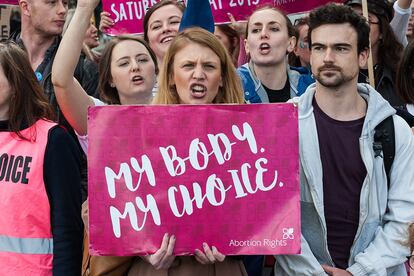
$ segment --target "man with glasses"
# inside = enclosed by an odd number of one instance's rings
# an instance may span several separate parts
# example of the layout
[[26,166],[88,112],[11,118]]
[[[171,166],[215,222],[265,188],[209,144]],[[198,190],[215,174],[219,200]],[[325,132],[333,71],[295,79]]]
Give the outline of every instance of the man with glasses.
[[[368,20],[370,24],[370,36],[372,59],[374,67],[375,88],[393,107],[403,109],[404,107],[404,101],[395,92],[395,77],[401,54],[403,50],[403,45],[390,24],[393,19],[393,9],[387,0],[367,0],[369,17]],[[353,10],[362,16],[362,7],[361,0],[346,0],[345,5],[352,7]],[[369,82],[367,64],[361,66],[359,78],[359,82]],[[404,28],[400,26],[403,30],[404,38],[407,25],[406,23]],[[399,2],[404,1],[412,1],[410,0],[399,0]],[[399,6],[397,2],[394,6]],[[408,23],[409,14],[407,20]]]
[[[394,3],[394,12],[391,5],[385,0],[368,0],[368,21],[370,25],[370,37],[371,41],[372,57],[374,67],[375,89],[397,110],[397,114],[402,117],[408,122],[413,121],[413,116],[408,113],[405,109],[405,104],[402,98],[396,92],[395,81],[397,68],[403,49],[403,44],[407,45],[406,32],[408,19],[410,15],[410,5],[412,0],[399,0]],[[358,14],[362,14],[361,0],[347,0],[344,4],[353,8]],[[367,64],[361,67],[359,78],[359,82],[369,82]],[[409,9],[402,9],[402,7],[407,8]]]
[[[394,2],[393,7],[385,0],[368,0],[368,9],[370,13],[378,15],[385,15],[390,23],[391,26],[398,41],[405,47],[408,43],[406,35],[406,31],[408,27],[408,23],[411,15],[411,6],[412,0],[399,0]],[[357,9],[359,11],[362,5],[362,0],[346,0],[345,4]],[[373,20],[369,20],[370,24],[377,24],[380,22]]]
[[310,68],[310,51],[308,41],[308,17],[301,17],[303,18],[299,18],[294,21],[294,25],[296,41],[296,45],[293,52],[294,54],[297,58],[297,62],[293,64],[291,63],[292,66],[299,67],[303,67]]

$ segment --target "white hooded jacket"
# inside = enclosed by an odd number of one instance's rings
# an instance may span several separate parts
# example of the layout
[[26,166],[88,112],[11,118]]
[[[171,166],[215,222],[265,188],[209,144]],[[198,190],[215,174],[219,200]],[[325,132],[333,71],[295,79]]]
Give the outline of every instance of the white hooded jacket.
[[[414,221],[414,136],[411,130],[404,120],[396,115],[394,110],[369,84],[358,84],[358,91],[368,104],[367,111],[360,139],[360,152],[367,171],[360,194],[360,216],[359,225],[350,254],[348,271],[355,275],[407,275],[403,264],[409,254],[408,246],[403,243],[407,241],[407,232],[408,224]],[[327,231],[324,214],[322,170],[316,125],[313,111],[312,102],[315,92],[315,83],[298,99],[299,109],[300,172],[301,190],[302,253],[298,255],[286,255],[276,256],[275,275],[326,275],[320,264],[334,266],[327,244]],[[383,163],[382,156],[374,157],[373,142],[375,127],[386,118],[393,115],[395,131],[395,157],[390,174],[390,186],[387,185],[387,178]]]

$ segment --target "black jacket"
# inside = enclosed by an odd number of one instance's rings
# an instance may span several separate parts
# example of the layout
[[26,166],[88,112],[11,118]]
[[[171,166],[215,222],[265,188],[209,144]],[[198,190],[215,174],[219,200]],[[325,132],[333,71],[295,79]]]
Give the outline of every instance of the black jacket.
[[[407,112],[404,101],[402,99],[396,92],[395,81],[395,74],[390,68],[379,65],[377,65],[374,72],[375,74],[375,81],[376,85],[375,89],[381,94],[383,98],[387,100],[390,104],[390,105],[396,109],[398,115],[401,117],[412,127],[414,126],[414,116]],[[363,82],[368,83],[368,70],[360,70],[358,82]]]
[[[61,36],[56,36],[54,43],[50,47],[47,51],[44,59],[35,71],[36,75],[56,114],[58,123],[66,128],[78,144],[79,148],[81,149],[76,135],[73,129],[63,115],[57,102],[52,81],[51,75],[53,62],[61,40]],[[97,96],[98,76],[98,68],[97,64],[89,60],[83,55],[81,55],[75,70],[74,75],[81,85],[89,95],[96,97]],[[83,160],[82,181],[82,202],[87,198],[87,172],[86,157],[84,156]],[[16,42],[21,48],[25,50],[25,47],[20,37],[20,29],[10,36],[9,40]]]
[[[61,37],[57,36],[54,42],[47,51],[44,59],[36,70],[37,75],[41,76],[41,79],[38,78],[40,83],[52,106],[55,110],[58,117],[58,122],[72,132],[72,127],[69,125],[61,112],[57,102],[51,77],[52,68],[53,62],[61,40]],[[75,70],[74,76],[89,95],[96,97],[97,96],[98,76],[98,68],[97,64],[89,60],[83,55],[81,55]],[[24,49],[25,49],[23,42],[20,38],[20,30],[11,35],[9,39],[15,42]]]
[[394,108],[401,108],[405,105],[403,101],[400,96],[396,93],[395,80],[395,73],[389,68],[381,65],[377,65],[375,69],[376,81],[376,89]]

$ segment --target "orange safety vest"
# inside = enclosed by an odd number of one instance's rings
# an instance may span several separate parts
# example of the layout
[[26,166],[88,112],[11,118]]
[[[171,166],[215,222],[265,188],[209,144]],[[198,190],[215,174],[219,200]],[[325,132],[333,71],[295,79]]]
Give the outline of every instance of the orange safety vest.
[[39,120],[32,126],[20,132],[27,138],[35,131],[36,137],[35,141],[22,140],[12,132],[0,132],[0,235],[0,275],[52,275],[53,245],[53,239],[51,230],[50,207],[49,200],[46,192],[43,174],[44,157],[50,129],[57,124],[44,120]]

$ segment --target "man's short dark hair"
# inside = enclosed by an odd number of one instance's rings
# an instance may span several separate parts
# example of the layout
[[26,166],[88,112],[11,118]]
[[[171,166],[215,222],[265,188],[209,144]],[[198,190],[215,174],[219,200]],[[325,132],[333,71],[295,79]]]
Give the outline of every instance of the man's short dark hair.
[[312,44],[311,38],[311,34],[313,30],[323,25],[330,24],[344,24],[349,23],[354,29],[357,33],[357,46],[358,54],[365,50],[369,48],[369,38],[370,28],[368,23],[365,18],[354,12],[352,8],[348,6],[341,5],[335,4],[327,4],[316,9],[311,12],[309,16],[309,26],[308,37],[310,48]]

